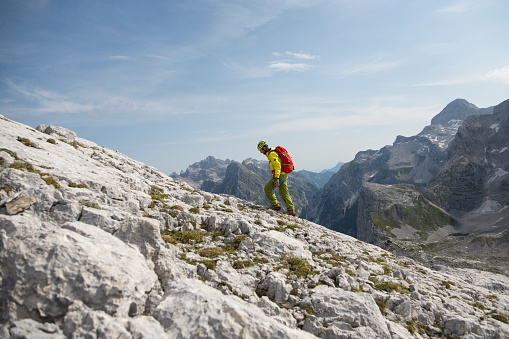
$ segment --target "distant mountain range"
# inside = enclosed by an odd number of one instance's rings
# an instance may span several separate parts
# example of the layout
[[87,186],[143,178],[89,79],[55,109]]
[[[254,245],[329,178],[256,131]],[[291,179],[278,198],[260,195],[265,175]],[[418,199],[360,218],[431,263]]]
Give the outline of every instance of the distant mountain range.
[[507,272],[509,268],[509,176],[509,100],[495,107],[479,108],[465,100],[458,99],[446,106],[421,133],[412,137],[398,136],[393,145],[377,150],[359,151],[354,160],[344,165],[323,188],[316,192],[302,213],[302,217],[363,240],[381,246],[394,252],[432,263],[445,262],[451,265],[489,269],[496,271]]
[[[242,163],[230,160],[221,160],[210,156],[205,159],[190,166],[179,174],[175,173],[171,175],[175,180],[185,181],[194,188],[218,194],[226,194],[233,195],[239,198],[251,201],[257,204],[264,205],[268,204],[263,187],[270,178],[271,174],[267,161],[261,161],[250,158],[246,159]],[[309,203],[309,198],[320,188],[324,186],[343,163],[339,162],[333,169],[327,170],[317,173],[303,170],[294,172],[290,175],[288,180],[290,193],[293,201],[296,206],[296,212],[300,213],[303,207]]]

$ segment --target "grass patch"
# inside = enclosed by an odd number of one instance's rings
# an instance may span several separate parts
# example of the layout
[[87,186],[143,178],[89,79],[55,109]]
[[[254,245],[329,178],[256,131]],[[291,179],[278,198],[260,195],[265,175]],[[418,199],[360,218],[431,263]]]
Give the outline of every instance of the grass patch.
[[164,201],[170,196],[167,194],[163,194],[164,190],[154,185],[151,185],[150,187],[151,189],[149,193],[150,197],[151,195],[152,200],[156,200],[161,202],[162,203],[166,202]]
[[314,310],[311,306],[307,306],[309,307],[303,307],[302,309],[307,313],[310,315],[314,315],[316,314]]
[[280,259],[287,262],[290,270],[292,272],[299,278],[317,274],[317,272],[313,271],[307,260],[305,259],[300,258],[286,255],[281,255]]
[[51,185],[56,189],[60,189],[60,185],[59,184],[56,180],[56,179],[51,176],[47,176],[42,178],[42,180],[46,182],[47,185]]
[[447,288],[445,289],[450,289],[452,285],[453,287],[455,284],[449,281],[442,281],[442,284]]
[[6,192],[7,195],[11,194],[9,193],[14,189],[11,186],[7,185],[0,185],[0,190],[4,190],[2,191]]
[[390,293],[394,291],[395,291],[402,294],[410,294],[410,293],[409,289],[404,286],[403,285],[392,282],[377,282],[373,285],[376,290],[389,292]]
[[506,324],[509,324],[509,322],[507,316],[503,314],[491,314],[491,317]]
[[210,259],[215,258],[225,254],[225,250],[223,248],[217,247],[206,247],[208,248],[203,248],[197,251],[196,253],[203,257],[212,258]]
[[84,206],[92,208],[99,209],[101,210],[102,209],[98,204],[94,202],[87,201],[81,200],[83,201],[79,201],[80,204]]
[[37,148],[37,145],[33,142],[28,139],[29,138],[24,138],[18,137],[17,140],[22,143],[26,146],[30,147]]
[[386,314],[386,310],[385,312],[387,301],[388,300],[375,300],[376,303],[380,310],[381,314],[385,316]]
[[[174,242],[184,244],[188,244],[190,240],[194,240],[196,244],[204,241],[204,237],[208,234],[204,232],[199,230],[165,230],[161,232],[166,236],[167,236],[173,239]],[[165,242],[170,242],[169,238],[168,241]]]
[[256,264],[264,264],[269,263],[269,261],[266,257],[260,258],[257,257],[253,259],[253,262]]
[[190,209],[189,212],[195,214],[199,214],[200,212],[200,208],[198,207],[194,207]]
[[26,162],[20,161],[16,161],[10,165],[10,168],[26,171],[39,174],[40,173],[36,170],[35,169],[32,164]]
[[3,148],[0,148],[0,151],[6,152],[8,154],[13,158],[16,160],[20,160],[19,159],[17,155],[16,152]]
[[86,184],[82,183],[80,183],[78,184],[70,181],[68,184],[69,187],[76,188],[84,188],[89,189],[89,188]]
[[237,269],[241,269],[249,267],[254,266],[254,264],[252,261],[248,260],[238,260],[240,261],[235,261],[233,264],[233,268]]

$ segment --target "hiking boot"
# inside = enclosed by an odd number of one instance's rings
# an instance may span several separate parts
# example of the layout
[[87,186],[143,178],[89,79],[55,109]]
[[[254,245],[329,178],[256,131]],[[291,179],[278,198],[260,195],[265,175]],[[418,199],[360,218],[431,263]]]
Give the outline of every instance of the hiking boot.
[[281,206],[278,204],[279,205],[274,205],[269,207],[269,209],[271,209],[277,211],[281,210]]
[[294,210],[288,210],[287,213],[288,215],[295,216],[296,214]]

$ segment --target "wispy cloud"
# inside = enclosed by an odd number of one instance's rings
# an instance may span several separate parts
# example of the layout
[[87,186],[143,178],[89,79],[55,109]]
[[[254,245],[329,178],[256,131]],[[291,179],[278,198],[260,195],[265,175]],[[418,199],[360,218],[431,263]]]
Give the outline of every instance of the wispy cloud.
[[307,64],[298,63],[278,62],[272,62],[268,67],[277,71],[306,71],[312,68],[312,66]]
[[371,105],[373,106],[360,107],[348,110],[356,113],[329,114],[319,115],[319,114],[286,122],[280,126],[280,130],[303,131],[320,131],[340,129],[355,127],[379,126],[392,125],[396,120],[400,123],[407,123],[427,121],[431,119],[436,112],[438,108],[433,106],[399,107]]
[[279,52],[274,52],[273,55],[280,60],[270,62],[268,68],[277,71],[287,71],[285,72],[294,71],[307,71],[313,68],[313,66],[309,64],[300,62],[303,60],[313,60],[319,57],[314,55],[309,54],[288,52],[288,51],[283,53]]
[[307,54],[299,53],[287,52],[283,53],[279,52],[274,52],[273,55],[277,57],[291,56],[297,59],[301,59],[312,60],[318,58],[318,56]]
[[384,61],[384,56],[377,56],[369,61],[363,63],[352,65],[347,66],[341,71],[340,75],[342,76],[363,75],[367,75],[389,70],[396,68],[400,63],[397,61]]
[[166,61],[170,61],[171,60],[167,57],[159,55],[150,54],[146,54],[145,56],[151,58],[158,59]]
[[481,5],[486,1],[474,0],[467,1],[463,0],[449,6],[439,9],[437,12],[441,14],[456,13],[461,13],[477,9]]
[[509,84],[509,65],[506,65],[505,67],[498,69],[493,70],[488,72],[485,77],[486,80],[490,80],[502,82],[508,84]]
[[30,110],[36,114],[55,113],[69,113],[73,114],[78,113],[89,112],[95,108],[95,106],[91,104],[85,104],[72,101],[62,95],[49,90],[37,88],[33,89],[15,83],[9,79],[6,79],[5,82],[9,87],[19,93],[36,103],[37,107]]

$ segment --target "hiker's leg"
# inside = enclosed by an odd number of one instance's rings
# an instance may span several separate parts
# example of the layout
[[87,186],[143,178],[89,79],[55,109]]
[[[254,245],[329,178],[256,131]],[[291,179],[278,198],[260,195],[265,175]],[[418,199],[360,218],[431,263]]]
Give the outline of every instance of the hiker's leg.
[[284,201],[288,210],[293,210],[295,209],[290,194],[289,195],[288,185],[286,181],[288,177],[288,174],[284,173],[282,173],[280,177],[284,182],[279,184],[279,194],[280,196]]
[[278,205],[279,203],[276,196],[274,192],[273,180],[272,179],[265,185],[264,190],[266,195],[268,199],[271,206]]

